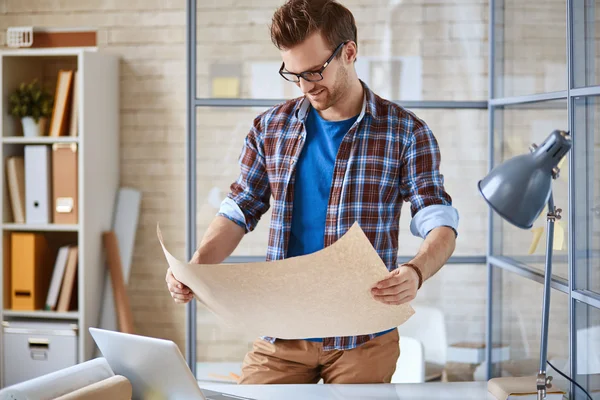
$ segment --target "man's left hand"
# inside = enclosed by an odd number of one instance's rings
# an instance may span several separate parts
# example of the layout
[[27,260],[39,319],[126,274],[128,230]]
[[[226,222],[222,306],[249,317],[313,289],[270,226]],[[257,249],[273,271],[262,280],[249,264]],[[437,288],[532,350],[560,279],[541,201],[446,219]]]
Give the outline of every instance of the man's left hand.
[[400,266],[400,267],[389,273],[388,277],[378,282],[371,290],[374,299],[385,304],[398,305],[412,301],[416,297],[419,281],[419,277],[416,271],[409,267]]

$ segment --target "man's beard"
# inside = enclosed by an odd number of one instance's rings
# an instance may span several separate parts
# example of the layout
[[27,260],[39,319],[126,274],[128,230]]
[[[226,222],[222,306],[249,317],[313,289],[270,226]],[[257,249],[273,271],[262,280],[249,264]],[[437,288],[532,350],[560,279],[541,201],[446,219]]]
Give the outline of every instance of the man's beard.
[[312,91],[317,92],[322,89],[326,92],[320,95],[324,97],[322,99],[314,100],[309,97],[312,106],[319,111],[323,111],[328,109],[333,106],[347,93],[349,86],[348,72],[342,67],[337,70],[335,82],[331,90],[325,87]]

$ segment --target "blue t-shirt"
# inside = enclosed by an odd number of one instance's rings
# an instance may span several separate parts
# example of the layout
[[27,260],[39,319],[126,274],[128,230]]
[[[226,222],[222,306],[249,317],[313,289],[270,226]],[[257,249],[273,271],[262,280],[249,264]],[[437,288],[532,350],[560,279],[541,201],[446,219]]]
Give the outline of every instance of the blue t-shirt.
[[[346,120],[338,121],[328,121],[322,118],[317,111],[311,108],[306,121],[306,138],[305,143],[296,165],[294,195],[291,230],[289,239],[287,257],[293,257],[313,253],[324,248],[324,233],[327,208],[332,181],[334,166],[338,150],[345,135],[357,119],[358,115]],[[319,338],[311,338],[310,341],[323,341]],[[386,331],[378,334],[390,332]]]
[[295,185],[290,236],[289,240],[287,257],[291,257],[313,253],[324,248],[324,236],[326,213],[332,181],[334,165],[338,150],[344,137],[358,116],[342,121],[328,121],[322,118],[317,111],[311,108],[306,121],[306,140],[296,165],[295,178]]

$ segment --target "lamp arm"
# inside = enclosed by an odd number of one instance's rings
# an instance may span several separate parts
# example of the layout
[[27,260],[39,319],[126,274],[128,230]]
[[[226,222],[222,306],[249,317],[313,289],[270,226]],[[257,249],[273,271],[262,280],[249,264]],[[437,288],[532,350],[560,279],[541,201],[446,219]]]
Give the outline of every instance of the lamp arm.
[[546,373],[548,342],[548,330],[549,322],[550,302],[552,271],[552,259],[554,236],[554,226],[555,220],[561,218],[561,209],[556,209],[554,203],[553,195],[551,190],[548,202],[547,227],[547,238],[545,267],[544,290],[543,298],[540,346],[540,362],[537,380],[538,400],[542,400],[546,398],[546,389],[551,387],[551,383],[552,377],[547,377]]

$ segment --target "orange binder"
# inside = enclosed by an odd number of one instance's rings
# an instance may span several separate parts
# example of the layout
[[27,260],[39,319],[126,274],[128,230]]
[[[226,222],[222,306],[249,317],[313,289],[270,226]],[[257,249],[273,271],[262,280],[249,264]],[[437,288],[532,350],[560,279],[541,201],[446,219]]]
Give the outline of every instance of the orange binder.
[[73,143],[69,144],[62,144],[55,143],[52,148],[52,182],[53,204],[53,222],[57,224],[77,224],[78,220],[78,151],[77,144]]
[[10,254],[11,245],[10,236],[4,233],[3,238],[3,297],[4,309],[11,309],[11,252]]
[[48,263],[48,246],[44,234],[23,232],[13,232],[11,235],[11,293],[12,309],[17,310],[34,310],[43,309],[50,280],[52,269]]

